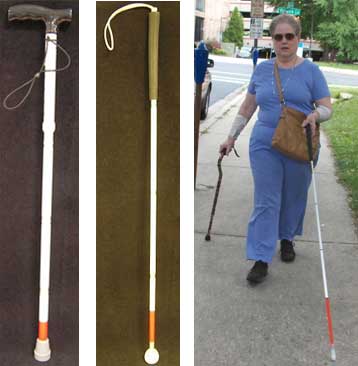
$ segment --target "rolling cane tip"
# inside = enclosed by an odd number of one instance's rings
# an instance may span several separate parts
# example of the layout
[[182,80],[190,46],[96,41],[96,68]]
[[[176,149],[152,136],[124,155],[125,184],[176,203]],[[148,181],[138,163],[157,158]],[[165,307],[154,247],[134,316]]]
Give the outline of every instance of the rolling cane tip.
[[332,345],[330,352],[331,357],[331,361],[335,362],[336,360],[336,354],[335,349]]
[[205,237],[206,242],[207,241],[210,241],[211,239],[210,233],[209,235],[208,233]]
[[159,352],[154,348],[148,348],[144,355],[144,359],[146,363],[150,365],[154,365],[158,363],[159,359]]
[[49,339],[43,340],[37,339],[36,344],[34,351],[34,357],[37,361],[44,362],[48,361],[51,357],[51,351],[49,343]]

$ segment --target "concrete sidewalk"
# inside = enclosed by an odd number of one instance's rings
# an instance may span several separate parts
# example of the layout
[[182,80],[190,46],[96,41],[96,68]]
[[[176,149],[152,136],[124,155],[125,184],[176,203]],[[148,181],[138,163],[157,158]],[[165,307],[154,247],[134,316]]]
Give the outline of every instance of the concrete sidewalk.
[[[296,240],[296,261],[290,264],[282,263],[277,255],[269,269],[269,276],[265,282],[255,287],[247,285],[246,276],[253,263],[246,261],[245,246],[247,225],[252,208],[253,194],[253,185],[248,156],[249,139],[255,115],[236,143],[240,160],[233,153],[223,159],[223,178],[211,235],[211,243],[204,240],[207,229],[218,175],[217,164],[219,146],[225,139],[244,94],[240,94],[210,116],[207,122],[201,125],[197,187],[195,194],[195,366],[322,366],[331,364],[330,360],[322,278],[312,188],[310,192],[305,221],[304,235]],[[316,176],[322,233],[324,244],[329,294],[331,301],[337,360],[336,364],[340,366],[353,366],[358,364],[358,240],[347,202],[346,191],[337,183],[333,158],[323,135],[320,161],[316,169]]]

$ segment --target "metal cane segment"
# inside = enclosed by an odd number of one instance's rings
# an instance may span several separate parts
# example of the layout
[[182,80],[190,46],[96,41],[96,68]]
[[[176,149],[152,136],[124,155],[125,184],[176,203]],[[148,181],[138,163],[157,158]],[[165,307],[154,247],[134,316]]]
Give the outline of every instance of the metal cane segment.
[[45,47],[45,58],[43,66],[43,70],[45,74],[44,81],[44,98],[43,121],[42,128],[44,133],[43,148],[42,196],[41,218],[42,216],[41,229],[40,273],[39,310],[38,335],[34,352],[35,360],[43,362],[48,361],[51,357],[51,352],[48,334],[49,296],[50,276],[51,234],[52,203],[53,171],[53,149],[55,126],[56,72],[45,72],[48,71],[56,71],[57,55],[57,28],[60,23],[72,21],[72,9],[53,9],[35,5],[25,4],[13,5],[8,10],[8,20],[40,20],[44,22],[46,26]]
[[[149,84],[149,98],[151,107],[150,122],[151,123],[150,136],[150,198],[150,262],[149,285],[149,305],[148,328],[148,340],[149,346],[144,355],[144,359],[147,364],[154,365],[159,361],[159,353],[155,346],[155,320],[156,274],[156,260],[157,206],[157,110],[158,88],[158,60],[160,14],[157,10],[157,8],[147,4],[135,3],[120,8],[113,12],[108,19],[104,28],[104,41],[108,50],[111,51],[114,49],[114,38],[110,23],[115,16],[128,10],[142,7],[150,9],[148,24],[148,62]],[[107,40],[109,35],[110,41]]]
[[322,274],[324,291],[326,312],[329,339],[330,347],[330,355],[331,361],[336,361],[336,353],[334,343],[334,339],[332,319],[330,305],[330,300],[328,292],[328,287],[326,274],[324,254],[323,244],[322,240],[320,219],[319,214],[317,193],[313,160],[312,135],[311,126],[307,124],[306,128],[308,151],[312,174],[312,178],[314,198],[314,202],[316,217],[316,222],[319,242],[320,250],[320,255]]

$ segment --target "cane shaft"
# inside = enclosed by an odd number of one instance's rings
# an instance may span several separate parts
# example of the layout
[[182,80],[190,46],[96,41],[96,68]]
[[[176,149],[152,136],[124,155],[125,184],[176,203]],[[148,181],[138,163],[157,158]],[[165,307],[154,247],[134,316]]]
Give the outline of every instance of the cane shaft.
[[156,254],[157,210],[157,105],[155,100],[151,100],[151,134],[150,175],[150,188],[151,192],[150,207],[150,264],[149,293],[149,342],[154,342],[155,332],[155,308],[156,286]]
[[[44,139],[43,146],[43,163],[42,182],[41,239],[40,274],[39,316],[39,320],[40,324],[44,324],[48,322],[49,295],[50,273],[51,239],[52,203],[53,171],[53,149],[55,126],[55,101],[56,79],[56,73],[52,72],[45,73],[44,90],[44,108],[43,117],[44,115],[43,126]],[[54,43],[46,41],[47,55],[46,53],[45,70],[56,70],[56,34],[51,33],[47,35]],[[42,337],[44,333],[42,329],[41,333]]]
[[334,343],[333,326],[330,305],[330,301],[328,292],[328,288],[326,272],[325,266],[324,251],[322,238],[321,231],[321,227],[319,215],[318,202],[317,192],[315,178],[313,162],[311,159],[310,165],[311,163],[312,179],[314,195],[314,202],[316,214],[316,220],[318,236],[320,249],[320,255],[321,263],[322,275],[324,290],[325,301],[328,330],[329,340],[331,348],[331,354],[334,353],[334,355],[330,357],[335,359]]
[[221,155],[219,159],[218,158],[218,163],[217,163],[219,175],[216,188],[213,204],[213,205],[211,213],[209,225],[207,235],[210,235],[211,230],[214,216],[215,215],[216,207],[220,189],[222,178],[222,172],[221,163],[224,155]]

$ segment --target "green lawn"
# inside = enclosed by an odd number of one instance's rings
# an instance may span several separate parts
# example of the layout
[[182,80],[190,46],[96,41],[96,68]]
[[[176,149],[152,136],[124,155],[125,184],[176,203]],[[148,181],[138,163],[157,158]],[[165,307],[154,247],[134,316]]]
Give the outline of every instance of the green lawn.
[[345,69],[358,70],[358,64],[346,64],[334,62],[314,62],[319,66],[326,66],[336,68]]
[[356,219],[358,219],[358,89],[345,89],[331,88],[332,97],[337,97],[340,91],[351,93],[354,97],[347,101],[338,100],[333,106],[334,113],[332,119],[321,125],[328,136],[335,156],[339,179],[348,189],[350,205],[354,213]]

